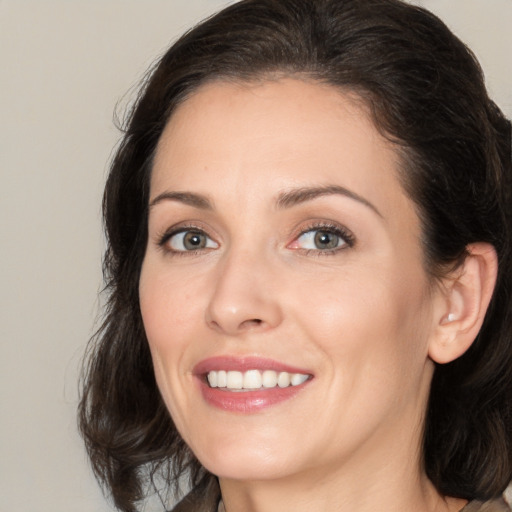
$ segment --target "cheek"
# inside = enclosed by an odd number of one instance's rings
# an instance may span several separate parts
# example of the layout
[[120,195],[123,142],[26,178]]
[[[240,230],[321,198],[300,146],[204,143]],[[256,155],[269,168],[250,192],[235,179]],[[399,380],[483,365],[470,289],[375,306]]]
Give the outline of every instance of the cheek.
[[178,279],[150,261],[143,265],[139,286],[139,299],[144,326],[151,349],[159,352],[178,346],[184,342],[184,332],[193,328],[198,323],[197,312],[199,305],[199,292],[194,293],[195,287],[193,283],[183,279]]
[[180,367],[183,356],[184,342],[185,338],[184,333],[193,324],[190,315],[190,308],[185,307],[185,301],[178,299],[183,296],[182,288],[173,285],[159,267],[145,260],[142,269],[139,287],[139,299],[144,328],[151,352],[156,378],[161,391],[167,401],[166,396],[173,387],[170,381],[177,374],[176,369]]
[[305,282],[288,297],[295,311],[294,316],[321,350],[337,365],[359,371],[376,372],[378,368],[383,373],[406,376],[408,367],[412,365],[417,368],[424,363],[427,353],[429,302],[424,274],[414,269],[389,267],[386,272],[373,266],[364,272],[340,272],[336,278],[311,279],[309,283]]
[[152,358],[157,385],[176,426],[181,433],[185,431],[186,418],[183,413],[187,411],[187,388],[190,384],[191,377],[188,363],[190,340],[195,337],[191,331],[198,325],[197,316],[194,306],[197,302],[189,291],[189,287],[179,285],[176,280],[171,278],[161,266],[153,265],[149,262],[145,262],[142,269],[139,287],[139,296],[142,318]]

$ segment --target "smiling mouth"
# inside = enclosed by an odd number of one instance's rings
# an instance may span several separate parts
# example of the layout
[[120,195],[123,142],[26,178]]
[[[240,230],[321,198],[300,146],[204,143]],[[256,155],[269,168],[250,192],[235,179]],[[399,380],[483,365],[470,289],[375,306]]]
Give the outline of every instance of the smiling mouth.
[[250,391],[299,386],[308,380],[311,376],[307,374],[297,373],[290,373],[285,371],[263,370],[251,369],[243,372],[230,370],[222,370],[210,371],[205,375],[210,388],[217,388],[237,392]]

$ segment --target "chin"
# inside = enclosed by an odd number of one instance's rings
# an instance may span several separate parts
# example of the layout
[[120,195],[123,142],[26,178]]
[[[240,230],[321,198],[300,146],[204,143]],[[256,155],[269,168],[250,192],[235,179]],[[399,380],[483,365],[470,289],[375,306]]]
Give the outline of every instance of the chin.
[[[234,443],[227,445],[217,443],[214,450],[198,450],[194,452],[201,463],[206,469],[220,478],[246,481],[253,480],[279,479],[291,471],[289,457],[284,451],[257,442],[252,445],[245,440],[241,443],[243,447],[238,446]],[[288,454],[293,453],[287,450]]]
[[273,461],[263,461],[260,459],[249,458],[242,460],[233,461],[228,458],[225,460],[212,461],[212,464],[205,465],[206,469],[221,479],[243,481],[279,480],[289,473],[283,465]]

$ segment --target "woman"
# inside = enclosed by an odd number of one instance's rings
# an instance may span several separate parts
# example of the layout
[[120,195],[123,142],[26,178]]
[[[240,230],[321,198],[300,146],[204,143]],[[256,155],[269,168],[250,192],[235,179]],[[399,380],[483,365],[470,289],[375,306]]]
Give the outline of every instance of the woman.
[[511,230],[511,127],[487,95],[479,66],[465,46],[432,14],[397,0],[247,0],[232,5],[183,36],[162,58],[142,91],[113,162],[103,201],[108,243],[105,264],[110,299],[105,321],[92,346],[80,410],[80,424],[96,474],[122,511],[133,511],[152,488],[162,495],[189,475],[191,491],[173,510],[273,511],[277,510],[463,512],[510,510],[500,496],[512,477]]

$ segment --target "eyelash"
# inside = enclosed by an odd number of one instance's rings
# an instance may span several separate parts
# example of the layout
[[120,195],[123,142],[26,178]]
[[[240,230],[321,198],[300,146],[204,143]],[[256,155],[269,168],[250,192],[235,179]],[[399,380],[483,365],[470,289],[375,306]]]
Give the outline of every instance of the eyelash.
[[182,251],[173,249],[169,246],[167,246],[168,242],[175,236],[181,233],[194,232],[205,236],[216,243],[214,239],[210,237],[204,229],[196,225],[191,224],[189,225],[183,225],[171,228],[156,237],[158,247],[166,253],[175,256],[191,256],[199,254],[211,248],[200,248],[196,250]]
[[294,237],[294,243],[302,236],[313,231],[320,231],[335,235],[341,239],[346,244],[342,246],[330,249],[326,249],[322,250],[318,249],[306,249],[296,248],[295,250],[301,251],[305,256],[323,256],[334,255],[343,250],[354,247],[356,240],[354,235],[346,228],[338,224],[327,222],[314,222],[302,229],[298,235]]
[[[297,236],[295,236],[292,243],[297,242],[301,236],[313,231],[322,231],[339,237],[345,244],[340,247],[336,247],[331,249],[305,249],[298,247],[294,249],[307,256],[312,255],[318,256],[333,255],[344,249],[351,248],[355,245],[356,240],[353,234],[345,228],[337,224],[326,222],[314,222],[301,230]],[[173,249],[167,246],[168,242],[175,236],[181,233],[185,233],[191,231],[205,236],[217,244],[213,238],[209,236],[204,229],[192,224],[171,228],[156,237],[158,247],[165,252],[173,256],[191,256],[199,254],[212,248],[200,248],[196,250],[182,251]]]

